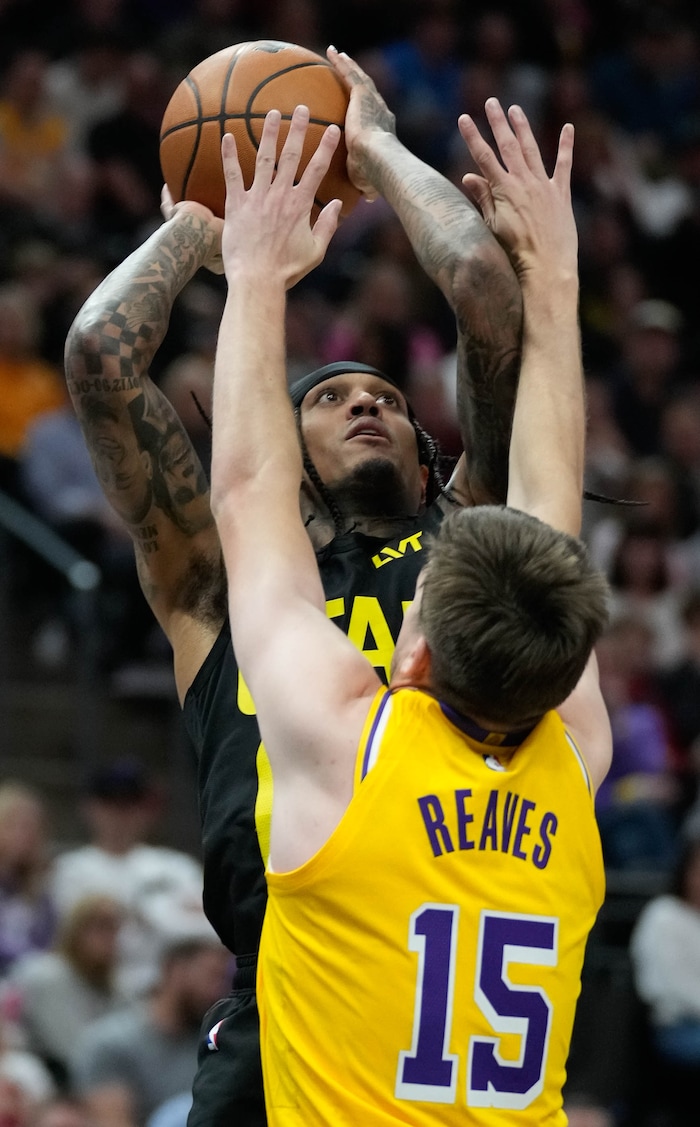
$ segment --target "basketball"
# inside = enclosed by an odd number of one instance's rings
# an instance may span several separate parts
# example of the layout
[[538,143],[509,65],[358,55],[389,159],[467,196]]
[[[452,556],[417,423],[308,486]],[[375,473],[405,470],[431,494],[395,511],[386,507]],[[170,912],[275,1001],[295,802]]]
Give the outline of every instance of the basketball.
[[[245,187],[250,188],[265,117],[270,109],[278,109],[282,116],[278,148],[278,156],[288,132],[293,110],[299,103],[309,107],[310,119],[299,169],[300,176],[329,124],[338,124],[343,131],[349,95],[327,59],[295,44],[271,41],[257,41],[232,45],[208,57],[194,67],[174,91],[163,116],[160,135],[160,159],[163,176],[175,203],[187,199],[204,204],[218,217],[224,216],[225,185],[221,155],[221,138],[226,131],[234,134]],[[347,152],[342,134],[328,172],[319,189],[313,216],[334,197],[342,201],[341,216],[347,216],[361,195],[348,178],[346,167]]]

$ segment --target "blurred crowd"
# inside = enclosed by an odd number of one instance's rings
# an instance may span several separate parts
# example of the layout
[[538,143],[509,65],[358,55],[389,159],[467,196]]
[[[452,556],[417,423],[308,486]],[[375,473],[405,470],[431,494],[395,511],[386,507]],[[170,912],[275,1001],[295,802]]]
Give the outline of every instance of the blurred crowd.
[[175,1107],[174,1125],[184,1126],[196,1064],[199,1030],[206,1011],[227,992],[233,961],[202,913],[202,870],[197,860],[173,848],[149,844],[163,804],[161,788],[139,761],[126,759],[106,763],[85,780],[80,806],[85,842],[61,848],[52,840],[45,802],[36,791],[18,783],[0,783],[0,1125],[13,1127],[140,1127]]
[[[71,0],[47,10],[42,0],[0,0],[0,489],[25,505],[103,571],[99,668],[107,676],[132,661],[168,656],[138,589],[130,545],[104,501],[65,392],[61,369],[64,339],[73,317],[99,281],[160,223],[159,125],[172,91],[198,61],[235,41],[274,37],[322,51],[329,42],[354,55],[374,79],[396,116],[398,134],[411,149],[459,185],[470,163],[456,126],[458,113],[468,111],[488,134],[482,104],[489,95],[525,108],[551,168],[561,124],[572,120],[576,129],[573,192],[580,237],[581,323],[589,409],[586,488],[603,499],[586,501],[583,536],[612,584],[611,622],[597,653],[614,731],[614,763],[597,802],[606,861],[610,869],[668,874],[681,871],[700,834],[700,282],[700,16],[693,0],[338,0]],[[22,995],[22,1021],[9,1020],[0,1060],[21,1056],[22,1029],[48,1068],[43,1094],[56,1093],[39,1127],[82,1127],[84,1081],[70,1070],[80,1024],[113,1021],[112,1009],[143,996],[114,955],[126,942],[116,874],[93,885],[89,857],[54,864],[48,901],[43,897],[41,823],[36,797],[15,788],[0,796],[0,974],[8,984],[5,1009]],[[324,264],[290,296],[287,330],[290,380],[323,363],[351,356],[375,365],[399,381],[448,460],[458,454],[453,318],[422,272],[391,209],[362,201],[341,226]],[[216,337],[224,296],[221,279],[202,273],[182,293],[152,373],[182,417],[207,466],[209,430],[190,393],[208,411]],[[48,672],[67,660],[75,627],[63,586],[32,566],[18,568],[14,583],[26,602],[27,628],[37,669]],[[196,939],[179,936],[164,944],[150,1001],[162,1017],[202,954]],[[131,1106],[109,1104],[98,1127],[142,1127],[164,1092],[149,1092]],[[700,1068],[700,967],[693,966],[684,988]],[[693,893],[676,896],[698,928],[700,896],[695,875]],[[86,807],[96,842],[103,831],[92,794]],[[141,951],[130,970],[147,977],[156,964]],[[148,1060],[128,1067],[163,1078],[169,1071]],[[24,861],[10,861],[22,838],[35,841]],[[14,1119],[0,1110],[0,1127],[25,1127],[20,1110]],[[134,1031],[113,1030],[123,1058]],[[655,975],[645,966],[641,979],[653,1004]],[[635,948],[645,960],[659,945],[640,941]],[[183,887],[199,878],[183,861]],[[16,889],[32,911],[10,903]]]

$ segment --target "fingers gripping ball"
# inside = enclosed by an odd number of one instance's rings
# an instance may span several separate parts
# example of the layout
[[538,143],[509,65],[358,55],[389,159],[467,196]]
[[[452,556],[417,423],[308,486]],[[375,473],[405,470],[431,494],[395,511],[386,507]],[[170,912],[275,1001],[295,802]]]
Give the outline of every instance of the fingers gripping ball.
[[[246,189],[252,183],[256,156],[267,111],[277,108],[282,114],[278,154],[286,138],[293,110],[299,103],[309,106],[310,122],[300,163],[299,176],[314,152],[327,125],[336,124],[343,128],[349,95],[325,58],[300,46],[276,41],[257,41],[232,45],[198,63],[174,91],[161,122],[160,155],[162,174],[175,203],[187,198],[208,206],[216,216],[223,217],[226,192],[221,156],[221,139],[226,131],[234,134]],[[347,151],[342,137],[317,195],[315,213],[333,198],[342,200],[341,216],[348,215],[361,195],[349,180],[346,167]]]

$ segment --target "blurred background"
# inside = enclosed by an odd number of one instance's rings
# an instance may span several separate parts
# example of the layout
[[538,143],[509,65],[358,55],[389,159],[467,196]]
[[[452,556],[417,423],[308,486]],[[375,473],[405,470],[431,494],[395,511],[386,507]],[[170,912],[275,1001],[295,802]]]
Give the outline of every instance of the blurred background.
[[[566,1093],[571,1127],[677,1127],[700,1122],[700,280],[700,14],[694,0],[333,0],[65,0],[48,11],[44,0],[0,0],[0,1127],[175,1127],[184,1122],[199,1017],[224,987],[227,963],[202,917],[195,772],[175,696],[169,649],[139,592],[131,548],[104,503],[63,385],[63,344],[74,315],[101,279],[160,223],[159,125],[176,84],[204,57],[237,41],[272,37],[323,51],[329,42],[357,57],[396,114],[399,137],[458,186],[470,163],[455,122],[467,110],[486,131],[482,106],[489,95],[524,106],[551,170],[562,123],[576,124],[573,196],[580,237],[581,322],[589,407],[587,487],[597,493],[643,503],[624,507],[588,500],[584,515],[584,538],[612,584],[612,617],[597,654],[614,728],[614,763],[597,803],[609,883],[606,903],[589,944]],[[290,296],[288,319],[289,379],[351,353],[397,378],[446,456],[458,453],[452,315],[421,271],[394,213],[380,202],[359,205],[342,226],[323,265]],[[207,465],[210,436],[189,394],[210,403],[213,356],[224,295],[221,279],[202,271],[181,295],[151,374],[175,405]],[[150,1075],[125,1077],[129,1099],[106,1108],[86,1097],[101,1075],[100,1039],[114,1012],[145,997],[178,1029],[177,1051],[148,1062]],[[71,1048],[96,1043],[78,1068]]]

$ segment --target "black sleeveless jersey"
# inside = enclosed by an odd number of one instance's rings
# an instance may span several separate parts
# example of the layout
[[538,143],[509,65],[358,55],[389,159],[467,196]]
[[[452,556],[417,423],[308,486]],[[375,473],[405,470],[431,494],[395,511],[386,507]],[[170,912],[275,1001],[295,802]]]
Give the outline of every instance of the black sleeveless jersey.
[[[203,848],[205,912],[223,943],[238,957],[257,952],[266,902],[264,867],[256,832],[255,807],[258,788],[257,759],[260,738],[251,700],[240,683],[228,619],[186,696],[183,711],[185,725],[197,755],[199,800]],[[368,658],[384,681],[388,681],[390,660],[407,604],[413,599],[418,575],[425,559],[425,541],[444,519],[440,501],[420,516],[402,524],[393,539],[380,539],[353,532],[337,537],[316,556],[327,600],[327,613]]]

